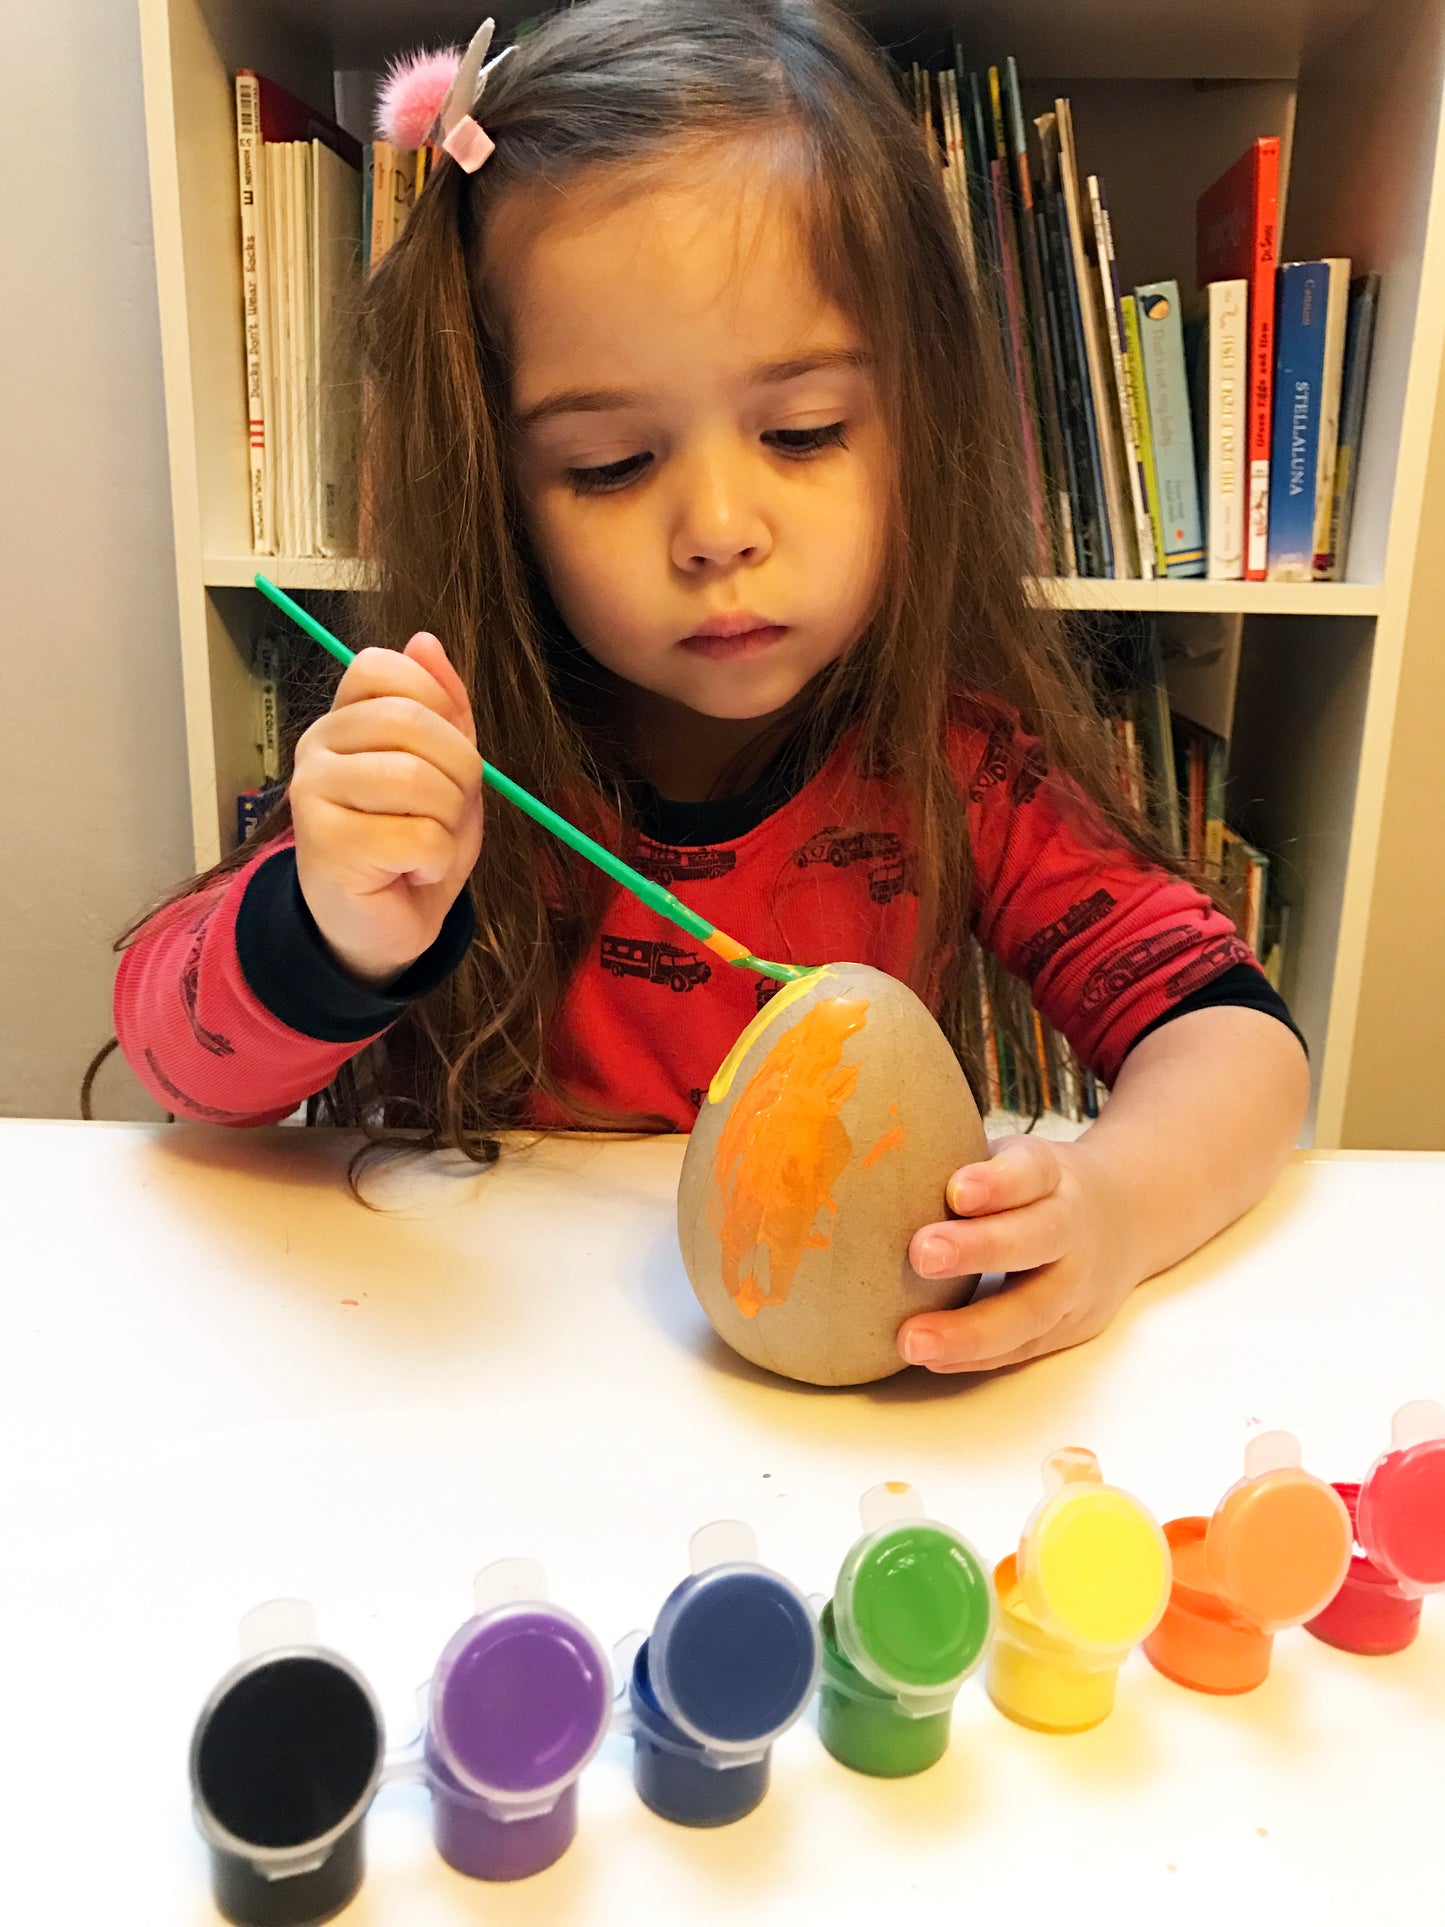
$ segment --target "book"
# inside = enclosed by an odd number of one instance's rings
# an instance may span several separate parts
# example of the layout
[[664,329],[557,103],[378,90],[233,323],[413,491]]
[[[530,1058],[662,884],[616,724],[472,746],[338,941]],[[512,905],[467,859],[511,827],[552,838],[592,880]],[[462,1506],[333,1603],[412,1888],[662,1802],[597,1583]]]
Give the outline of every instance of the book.
[[1041,428],[1041,464],[1047,493],[1054,566],[1065,576],[1077,575],[1072,516],[1039,235],[1040,216],[1036,205],[1016,60],[1010,55],[1005,64],[1005,116],[1012,166],[1034,382],[1034,395]]
[[1380,274],[1372,272],[1358,277],[1351,283],[1345,346],[1339,441],[1335,470],[1330,532],[1325,556],[1316,560],[1316,576],[1323,580],[1342,581],[1346,569],[1358,471],[1358,458],[1381,281]]
[[[247,455],[253,548],[261,554],[281,553],[295,536],[293,468],[296,456],[295,400],[290,388],[295,372],[285,368],[286,394],[281,391],[292,309],[290,292],[283,287],[290,257],[284,248],[291,236],[292,162],[281,157],[296,143],[321,146],[351,168],[361,169],[362,147],[334,121],[253,68],[241,68],[232,77],[236,109],[247,420]],[[282,527],[282,496],[292,508]]]
[[1041,575],[1053,574],[1055,566],[1051,518],[1046,496],[1048,482],[1042,447],[1041,421],[1033,342],[1025,292],[1024,245],[1005,122],[1002,85],[998,67],[989,67],[988,79],[993,145],[990,167],[1000,248],[1000,264],[1007,330],[1006,345],[1022,439],[1027,500],[1034,533],[1035,563]]
[[1122,442],[1123,463],[1132,515],[1132,529],[1126,528],[1125,552],[1135,564],[1140,579],[1154,579],[1153,539],[1148,520],[1138,425],[1135,421],[1123,348],[1119,309],[1120,293],[1112,233],[1104,191],[1098,176],[1088,176],[1089,213],[1092,224],[1100,297],[1113,366],[1116,418]]
[[1242,579],[1245,573],[1246,477],[1248,420],[1247,371],[1248,337],[1248,282],[1238,278],[1208,284],[1207,364],[1208,372],[1207,433],[1207,486],[1208,576],[1222,580]]
[[1080,197],[1070,101],[1061,97],[1054,102],[1059,148],[1059,174],[1064,199],[1075,292],[1085,353],[1091,401],[1091,419],[1101,478],[1105,517],[1108,523],[1111,573],[1116,579],[1129,577],[1132,521],[1126,508],[1121,453],[1114,424],[1115,410],[1112,400],[1113,370],[1099,315],[1099,306],[1087,251],[1084,211]]
[[1268,568],[1268,525],[1271,501],[1272,420],[1276,356],[1274,347],[1280,143],[1274,136],[1257,141],[1198,201],[1196,213],[1196,270],[1200,289],[1214,281],[1245,279],[1249,284],[1249,323],[1248,477],[1246,571],[1249,580],[1265,580]]
[[1083,323],[1066,200],[1062,184],[1057,114],[1047,113],[1036,119],[1042,161],[1050,255],[1057,283],[1061,351],[1067,397],[1069,438],[1074,452],[1075,474],[1080,493],[1075,502],[1076,547],[1082,575],[1109,579],[1113,573],[1112,539],[1106,505]]
[[1130,393],[1141,444],[1147,505],[1152,535],[1156,574],[1166,574],[1162,511],[1150,418],[1137,301],[1135,295],[1126,295],[1120,301]]
[[324,556],[353,555],[358,547],[357,475],[359,459],[360,377],[354,337],[348,325],[361,284],[361,175],[321,142],[312,141],[310,159],[313,190],[311,201],[311,384],[315,414],[313,482],[317,550]]
[[235,76],[239,195],[242,243],[243,329],[245,342],[249,487],[253,551],[259,554],[275,554],[270,456],[267,440],[267,422],[271,411],[270,328],[264,323],[269,291],[262,180],[263,146],[260,123],[259,78],[253,71],[245,70]]
[[1158,481],[1165,571],[1170,577],[1195,577],[1204,575],[1205,559],[1183,343],[1180,294],[1177,282],[1169,280],[1135,288],[1148,406],[1148,423]]
[[1268,559],[1270,580],[1303,582],[1314,581],[1316,555],[1327,547],[1333,481],[1349,263],[1339,259],[1287,264],[1280,269],[1276,338],[1275,427],[1271,461]]

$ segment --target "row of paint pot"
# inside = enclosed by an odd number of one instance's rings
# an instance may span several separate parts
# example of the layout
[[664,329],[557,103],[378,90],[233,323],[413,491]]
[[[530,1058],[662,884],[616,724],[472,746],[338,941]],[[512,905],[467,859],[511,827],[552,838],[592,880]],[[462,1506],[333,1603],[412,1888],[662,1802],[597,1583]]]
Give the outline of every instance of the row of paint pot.
[[364,1816],[382,1783],[415,1779],[430,1791],[437,1851],[460,1872],[491,1881],[523,1878],[557,1861],[576,1834],[578,1777],[611,1730],[631,1736],[636,1790],[655,1812],[687,1826],[722,1826],[751,1812],[767,1794],[772,1744],[800,1718],[817,1691],[820,1738],[844,1765],[878,1778],[918,1774],[943,1756],[958,1689],[987,1660],[986,1688],[1001,1713],[1034,1729],[1061,1734],[1095,1726],[1111,1712],[1119,1666],[1138,1643],[1158,1670],[1185,1687],[1216,1694],[1246,1693],[1266,1679],[1275,1633],[1303,1623],[1324,1642],[1361,1654],[1398,1652],[1416,1637],[1424,1595],[1445,1588],[1445,1407],[1422,1401],[1396,1412],[1391,1445],[1359,1486],[1330,1486],[1303,1468],[1298,1441],[1284,1432],[1260,1435],[1214,1514],[1159,1523],[1133,1495],[1105,1483],[1093,1453],[1068,1448],[1045,1461],[1045,1491],[1012,1553],[992,1573],[962,1534],[926,1516],[911,1486],[879,1485],[862,1499],[863,1534],[845,1557],[831,1600],[811,1599],[758,1561],[750,1529],[725,1521],[693,1536],[691,1574],[668,1597],[648,1638],[636,1634],[616,1650],[625,1686],[614,1703],[609,1655],[584,1624],[547,1599],[543,1571],[530,1561],[506,1560],[477,1576],[473,1614],[446,1646],[422,1695],[422,1735],[410,1749],[385,1758],[380,1710],[369,1684],[345,1658],[320,1646],[309,1607],[275,1601],[243,1622],[241,1662],[216,1686],[194,1730],[190,1773],[197,1822],[210,1847],[215,1900],[242,1927],[305,1927],[346,1906],[362,1883]]

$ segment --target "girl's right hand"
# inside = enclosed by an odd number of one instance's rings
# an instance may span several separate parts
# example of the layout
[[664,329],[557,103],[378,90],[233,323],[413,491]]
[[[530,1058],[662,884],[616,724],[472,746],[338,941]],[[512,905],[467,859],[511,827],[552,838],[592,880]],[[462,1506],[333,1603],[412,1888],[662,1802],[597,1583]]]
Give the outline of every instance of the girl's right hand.
[[397,977],[430,947],[476,862],[483,832],[482,763],[466,690],[437,637],[423,632],[412,637],[403,652],[373,648],[360,651],[341,679],[331,708],[298,741],[289,793],[295,832],[298,878],[304,899],[335,959],[358,981],[378,989]]

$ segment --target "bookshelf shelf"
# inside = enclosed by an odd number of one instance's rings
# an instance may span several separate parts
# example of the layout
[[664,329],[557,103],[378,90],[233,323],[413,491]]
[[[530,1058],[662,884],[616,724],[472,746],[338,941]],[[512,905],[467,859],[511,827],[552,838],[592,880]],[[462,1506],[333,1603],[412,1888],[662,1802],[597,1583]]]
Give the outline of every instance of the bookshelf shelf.
[[1078,610],[1135,611],[1161,615],[1199,613],[1258,615],[1373,616],[1378,612],[1381,591],[1378,585],[1317,583],[1311,584],[1186,579],[1143,581],[1118,581],[1077,578],[1031,578],[1030,594],[1059,608]]
[[[1030,578],[1029,594],[1062,609],[1134,611],[1155,614],[1188,613],[1337,616],[1373,616],[1379,611],[1380,585],[1356,584],[1300,584],[1185,580],[1144,582],[1054,578]],[[249,588],[258,570],[286,589],[357,590],[367,587],[366,564],[354,559],[286,556],[259,557],[249,553],[207,556],[203,567],[207,587]]]
[[[1445,1063],[1445,1005],[1438,988],[1445,933],[1439,734],[1445,691],[1439,619],[1445,604],[1445,466],[1445,143],[1445,0],[1169,0],[1002,0],[983,17],[953,0],[856,0],[860,13],[906,65],[958,24],[974,63],[1018,55],[1028,114],[1071,96],[1081,152],[1108,184],[1124,282],[1191,277],[1195,201],[1257,135],[1282,139],[1282,260],[1341,255],[1383,279],[1347,583],[1033,581],[1030,592],[1071,610],[1137,610],[1166,624],[1184,680],[1207,680],[1223,639],[1234,657],[1218,710],[1231,745],[1229,794],[1299,889],[1283,988],[1310,1043],[1316,1100],[1306,1137],[1318,1146],[1445,1146],[1437,1070]],[[139,0],[196,863],[210,864],[234,838],[234,796],[260,777],[250,656],[265,604],[250,585],[256,569],[299,592],[365,587],[363,570],[343,559],[250,554],[233,74],[249,65],[326,110],[363,140],[377,73],[395,51],[469,36],[481,9],[452,0]],[[533,4],[494,7],[502,39]]]
[[204,578],[207,588],[252,588],[255,573],[262,573],[283,589],[358,590],[367,587],[368,572],[365,564],[358,559],[308,556],[260,556],[248,551],[240,554],[206,556],[204,564]]

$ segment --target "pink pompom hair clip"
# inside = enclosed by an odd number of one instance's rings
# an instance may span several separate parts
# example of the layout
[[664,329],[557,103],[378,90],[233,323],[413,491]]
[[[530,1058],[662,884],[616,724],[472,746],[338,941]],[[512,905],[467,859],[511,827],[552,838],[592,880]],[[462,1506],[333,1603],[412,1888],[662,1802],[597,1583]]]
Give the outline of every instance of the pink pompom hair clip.
[[488,62],[486,58],[496,26],[490,17],[483,22],[462,55],[454,48],[408,55],[393,63],[385,78],[378,103],[376,121],[379,134],[402,151],[414,151],[434,141],[467,173],[475,173],[494,150],[494,144],[473,116],[491,71],[514,49],[510,47]]

